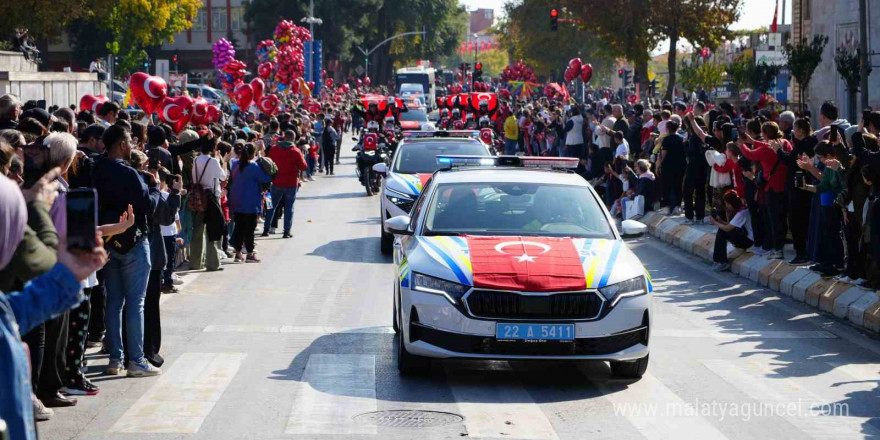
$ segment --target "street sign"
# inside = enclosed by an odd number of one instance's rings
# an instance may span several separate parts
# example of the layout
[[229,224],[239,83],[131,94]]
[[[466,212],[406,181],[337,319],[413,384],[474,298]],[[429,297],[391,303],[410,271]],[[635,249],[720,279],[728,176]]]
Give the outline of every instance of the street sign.
[[365,70],[363,66],[362,65],[358,65],[355,69],[355,73],[356,72],[358,76],[363,75],[365,72]]
[[167,80],[169,79],[169,60],[165,59],[155,59],[155,72],[156,76],[158,76]]
[[183,73],[169,73],[169,79],[168,84],[173,87],[180,88],[181,90],[185,89],[187,84],[188,80],[187,74]]
[[778,47],[782,46],[782,34],[780,33],[770,33],[768,36],[768,45],[774,47],[778,48]]
[[756,64],[764,63],[768,65],[772,65],[783,66],[787,65],[787,61],[785,55],[780,51],[760,51],[760,50],[756,52]]

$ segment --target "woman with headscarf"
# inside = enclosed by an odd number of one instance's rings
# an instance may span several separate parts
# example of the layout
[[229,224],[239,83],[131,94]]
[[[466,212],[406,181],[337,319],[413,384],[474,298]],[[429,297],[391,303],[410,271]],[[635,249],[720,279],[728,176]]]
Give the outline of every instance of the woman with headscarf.
[[[74,256],[65,249],[62,242],[58,255],[58,262],[46,273],[34,279],[20,291],[0,295],[0,418],[6,422],[10,438],[28,440],[37,438],[33,422],[33,406],[31,398],[30,370],[28,366],[28,357],[20,337],[21,332],[27,332],[44,321],[63,312],[80,301],[80,282],[106,263],[107,253],[99,247],[86,254]],[[28,218],[24,197],[16,184],[4,176],[0,176],[0,269],[4,268],[12,259],[24,234]],[[45,185],[49,193],[53,190],[51,185]]]

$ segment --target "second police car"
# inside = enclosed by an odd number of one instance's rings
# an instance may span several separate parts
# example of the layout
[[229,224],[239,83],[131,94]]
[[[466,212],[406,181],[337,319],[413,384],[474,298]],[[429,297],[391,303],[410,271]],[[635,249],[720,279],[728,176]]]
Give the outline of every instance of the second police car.
[[[384,226],[396,236],[394,244],[395,265],[393,322],[397,337],[398,367],[403,374],[429,369],[431,358],[609,360],[613,374],[622,377],[640,378],[648,365],[652,283],[648,272],[629,249],[596,192],[580,175],[550,169],[577,166],[577,159],[441,156],[435,160],[451,169],[436,171],[409,214],[389,218]],[[632,221],[622,223],[625,235],[643,234],[646,225]]]
[[383,253],[391,254],[393,237],[388,231],[385,224],[386,220],[398,215],[408,215],[415,201],[420,194],[425,183],[440,166],[436,160],[436,155],[462,155],[485,156],[490,154],[487,146],[479,140],[479,131],[403,131],[403,138],[388,167],[383,163],[374,166],[374,171],[384,174],[380,200],[381,217],[381,248]]

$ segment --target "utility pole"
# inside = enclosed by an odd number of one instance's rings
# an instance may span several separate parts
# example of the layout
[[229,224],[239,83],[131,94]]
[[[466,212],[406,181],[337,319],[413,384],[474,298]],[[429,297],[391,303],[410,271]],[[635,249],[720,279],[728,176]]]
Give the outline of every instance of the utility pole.
[[306,71],[308,74],[310,79],[314,81],[317,78],[312,78],[312,74],[314,59],[314,44],[316,40],[315,35],[315,24],[321,24],[324,22],[319,18],[314,17],[314,0],[310,0],[309,15],[310,16],[301,18],[301,22],[305,22],[309,24],[311,43],[309,46],[308,55],[306,62]]
[[860,43],[860,77],[861,99],[861,104],[862,110],[867,109],[869,105],[869,92],[868,79],[870,68],[870,61],[867,46],[868,39],[867,26],[867,0],[859,0]]

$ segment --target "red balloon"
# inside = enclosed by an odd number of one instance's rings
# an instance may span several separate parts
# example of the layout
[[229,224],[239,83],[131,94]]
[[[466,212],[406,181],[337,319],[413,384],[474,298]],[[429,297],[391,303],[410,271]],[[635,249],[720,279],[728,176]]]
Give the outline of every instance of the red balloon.
[[194,101],[189,96],[179,96],[175,97],[166,97],[161,103],[157,110],[159,117],[163,122],[167,123],[173,128],[175,133],[179,133],[193,117],[194,111]]
[[332,78],[327,78],[325,81],[325,83],[326,87],[331,88],[333,87],[334,82]]
[[236,86],[233,93],[236,103],[241,111],[244,112],[248,109],[253,102],[254,98],[254,89],[250,84],[242,83]]
[[315,82],[313,81],[309,81],[308,80],[307,85],[310,91],[314,91],[315,87]]
[[82,96],[79,105],[81,111],[90,111],[96,113],[102,104],[110,100],[104,95],[100,95],[96,96],[89,94],[86,95]]
[[593,71],[592,65],[589,62],[581,67],[581,71],[580,73],[581,79],[584,83],[588,83],[590,81]]
[[258,72],[259,76],[265,80],[269,79],[273,72],[274,68],[273,64],[269,62],[264,62],[266,63],[261,63],[258,67]]
[[356,88],[357,88],[361,87],[362,83],[362,80],[361,79],[357,79],[356,84]]
[[366,86],[370,86],[371,82],[370,76],[369,78],[368,76],[364,78],[363,82]]
[[580,75],[580,72],[583,64],[581,58],[574,58],[569,61],[568,67],[571,71],[573,79]]
[[206,124],[206,120],[207,112],[209,104],[203,97],[199,97],[194,100],[193,115],[191,121],[194,125],[202,125]]
[[129,85],[132,96],[137,104],[148,114],[158,111],[162,102],[167,97],[167,85],[164,79],[141,72],[137,72],[130,76]]
[[258,78],[254,78],[250,83],[253,90],[253,103],[259,103],[264,95],[265,83],[262,79]]
[[220,120],[221,112],[220,108],[215,105],[211,104],[207,106],[206,114],[204,119],[206,124],[216,123]]
[[261,111],[266,115],[271,116],[277,111],[280,104],[279,98],[274,94],[267,94],[258,102],[258,106]]

